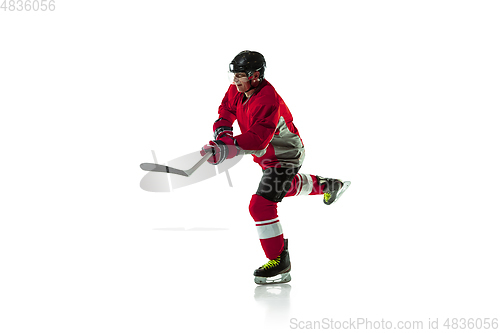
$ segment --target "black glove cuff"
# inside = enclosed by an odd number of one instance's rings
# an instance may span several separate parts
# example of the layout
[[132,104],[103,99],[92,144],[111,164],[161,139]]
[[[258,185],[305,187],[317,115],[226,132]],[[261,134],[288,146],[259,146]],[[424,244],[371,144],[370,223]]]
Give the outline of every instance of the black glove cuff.
[[220,134],[226,131],[231,131],[231,132],[233,131],[233,127],[222,126],[220,127],[219,127],[215,130],[214,135],[215,140]]
[[218,147],[220,151],[220,155],[219,162],[216,164],[222,163],[227,157],[229,152],[229,148],[228,147],[223,141],[219,140],[214,140],[216,141],[213,141]]

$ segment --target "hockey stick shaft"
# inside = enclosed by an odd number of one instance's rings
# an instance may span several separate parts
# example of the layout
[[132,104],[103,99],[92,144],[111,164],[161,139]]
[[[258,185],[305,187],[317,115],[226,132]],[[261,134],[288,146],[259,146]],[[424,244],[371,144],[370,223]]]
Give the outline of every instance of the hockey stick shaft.
[[188,177],[193,173],[204,163],[211,157],[214,155],[207,153],[190,169],[186,171]]
[[162,172],[176,174],[183,176],[189,177],[195,171],[205,162],[213,155],[211,154],[205,154],[193,167],[187,170],[182,170],[167,166],[154,163],[142,163],[140,166],[142,170],[147,171]]

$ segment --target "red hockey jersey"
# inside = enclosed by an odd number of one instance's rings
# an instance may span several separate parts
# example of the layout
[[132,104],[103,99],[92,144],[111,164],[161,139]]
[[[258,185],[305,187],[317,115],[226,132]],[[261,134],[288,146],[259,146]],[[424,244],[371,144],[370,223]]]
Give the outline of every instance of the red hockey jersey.
[[287,106],[271,84],[265,78],[250,98],[244,98],[244,93],[239,93],[235,85],[230,86],[219,108],[219,116],[233,123],[236,119],[241,131],[240,135],[234,136],[241,149],[253,151],[254,161],[264,169],[272,167],[301,167],[305,154],[304,146],[298,131],[293,122],[293,118]]

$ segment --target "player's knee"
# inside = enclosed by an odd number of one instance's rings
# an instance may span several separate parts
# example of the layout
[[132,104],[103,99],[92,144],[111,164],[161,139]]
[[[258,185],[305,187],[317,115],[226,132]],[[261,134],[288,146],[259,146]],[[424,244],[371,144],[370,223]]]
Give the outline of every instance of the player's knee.
[[249,211],[251,215],[255,221],[261,221],[271,219],[277,217],[277,203],[269,200],[257,194],[253,194],[251,199],[249,207]]

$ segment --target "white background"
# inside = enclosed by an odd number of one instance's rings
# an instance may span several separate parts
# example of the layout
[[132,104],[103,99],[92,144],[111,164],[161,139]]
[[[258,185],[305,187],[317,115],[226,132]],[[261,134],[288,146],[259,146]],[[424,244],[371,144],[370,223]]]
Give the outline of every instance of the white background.
[[[420,320],[427,324],[429,318],[500,318],[499,227],[499,145],[500,7],[497,1],[184,1],[57,1],[55,12],[0,12],[1,207],[0,252],[0,332],[232,332],[289,331],[292,317],[304,322],[323,319]],[[334,206],[323,206],[320,196],[288,198],[279,205],[279,214],[290,248],[293,270],[291,284],[272,288],[256,287],[251,272],[266,261],[247,207],[260,179],[260,169],[247,156],[229,172],[234,186],[230,188],[224,175],[168,193],[151,193],[140,189],[141,162],[152,162],[152,149],[161,163],[195,151],[211,138],[213,121],[228,85],[226,74],[230,60],[243,49],[260,51],[267,59],[266,77],[288,104],[306,146],[307,155],[302,172],[351,180],[353,185]]]

